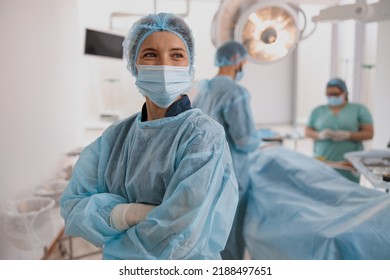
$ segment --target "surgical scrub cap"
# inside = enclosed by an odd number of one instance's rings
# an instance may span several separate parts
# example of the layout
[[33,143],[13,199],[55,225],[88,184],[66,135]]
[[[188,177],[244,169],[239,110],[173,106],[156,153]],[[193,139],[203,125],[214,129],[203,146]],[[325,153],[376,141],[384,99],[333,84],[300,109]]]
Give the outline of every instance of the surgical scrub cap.
[[226,66],[231,65],[235,65],[239,63],[246,58],[247,54],[247,52],[243,45],[235,41],[230,41],[223,44],[223,45],[219,47],[216,53],[215,60],[215,65],[218,67]]
[[338,78],[333,78],[329,80],[326,87],[328,88],[331,87],[335,87],[339,88],[342,92],[348,93],[347,87],[345,83],[342,79]]
[[146,38],[155,32],[160,31],[168,31],[179,37],[186,45],[191,67],[192,69],[194,62],[194,39],[190,28],[183,19],[171,13],[159,13],[157,14],[151,14],[143,17],[135,22],[128,32],[128,33],[123,42],[124,55],[127,63],[126,67],[133,76],[137,75],[136,61],[140,47]]

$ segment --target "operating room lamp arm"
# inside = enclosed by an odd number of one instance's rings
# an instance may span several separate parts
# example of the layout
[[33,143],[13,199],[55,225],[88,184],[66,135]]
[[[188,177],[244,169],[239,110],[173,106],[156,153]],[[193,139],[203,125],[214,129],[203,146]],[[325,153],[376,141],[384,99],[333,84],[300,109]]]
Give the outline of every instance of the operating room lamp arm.
[[319,15],[313,17],[313,21],[317,22],[334,21],[339,21],[351,19],[367,22],[390,20],[390,1],[386,0],[382,0],[374,4],[369,5],[364,3],[359,3],[332,7],[321,10]]

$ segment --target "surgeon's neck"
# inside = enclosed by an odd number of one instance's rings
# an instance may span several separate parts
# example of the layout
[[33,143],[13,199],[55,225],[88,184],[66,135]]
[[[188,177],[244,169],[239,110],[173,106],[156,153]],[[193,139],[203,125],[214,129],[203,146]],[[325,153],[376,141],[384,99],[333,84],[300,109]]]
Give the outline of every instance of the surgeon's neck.
[[233,80],[236,74],[236,68],[233,64],[232,66],[226,66],[220,67],[217,75],[219,76],[221,75],[226,76],[230,76]]
[[147,117],[147,121],[149,121],[164,118],[168,109],[169,108],[161,108],[154,104],[151,100],[146,97],[146,101]]
[[[175,100],[173,104],[166,108],[163,108],[159,107],[155,104],[147,97],[144,99],[146,99],[147,121],[150,121],[159,119],[167,117],[167,111],[169,114],[169,116],[174,116],[179,113],[186,110],[191,109],[191,104],[187,96],[185,94],[185,99],[181,99],[184,97],[180,94]],[[178,104],[173,111],[169,111],[171,107],[177,103],[178,103]],[[179,99],[184,101],[180,103],[179,104],[178,102]]]

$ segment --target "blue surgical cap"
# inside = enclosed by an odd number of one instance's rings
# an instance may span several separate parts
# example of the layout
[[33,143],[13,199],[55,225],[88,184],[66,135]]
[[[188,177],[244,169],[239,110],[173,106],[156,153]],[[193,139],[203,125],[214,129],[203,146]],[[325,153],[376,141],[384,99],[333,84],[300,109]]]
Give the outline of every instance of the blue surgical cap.
[[194,61],[194,40],[191,29],[183,19],[172,13],[159,13],[157,14],[152,14],[142,17],[133,24],[123,42],[124,54],[127,64],[127,68],[133,76],[137,75],[136,61],[140,47],[146,38],[155,32],[160,31],[167,31],[172,33],[177,36],[183,41],[187,48],[191,68],[193,67]]
[[342,92],[348,93],[347,87],[345,83],[342,79],[338,78],[333,78],[329,80],[326,87],[328,88],[331,87],[335,87],[339,88]]
[[216,53],[215,60],[215,65],[218,67],[233,65],[239,64],[241,61],[245,59],[247,55],[247,51],[241,43],[234,41],[230,41],[223,44],[223,45],[219,47]]

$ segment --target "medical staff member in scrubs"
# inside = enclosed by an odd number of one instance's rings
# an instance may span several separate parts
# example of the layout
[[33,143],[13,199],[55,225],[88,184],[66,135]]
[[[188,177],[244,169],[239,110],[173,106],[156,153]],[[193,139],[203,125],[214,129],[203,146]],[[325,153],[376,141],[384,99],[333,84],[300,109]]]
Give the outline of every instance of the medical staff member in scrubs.
[[72,236],[80,236],[97,246],[103,247],[103,259],[219,259],[230,232],[238,200],[238,188],[223,127],[198,109],[192,109],[186,93],[190,90],[194,72],[194,40],[189,26],[179,17],[172,14],[160,13],[146,16],[138,20],[131,28],[123,43],[125,57],[127,61],[127,68],[135,78],[137,87],[145,99],[142,111],[112,125],[94,142],[85,148],[76,164],[71,180],[61,198],[61,214],[65,221],[65,234]]
[[[316,107],[311,113],[305,132],[306,136],[314,139],[314,156],[327,161],[337,162],[344,161],[344,153],[363,150],[363,145],[362,141],[372,139],[374,134],[372,117],[368,109],[363,105],[349,102],[347,86],[343,80],[339,78],[331,78],[326,85],[326,90],[327,104]],[[350,171],[337,169],[337,171],[347,178],[355,182],[359,182],[359,175]]]
[[209,80],[200,81],[198,85],[199,89],[192,106],[199,108],[204,112],[219,122],[224,127],[232,156],[235,171],[239,187],[240,199],[233,227],[224,251],[221,254],[223,259],[244,259],[245,243],[243,237],[243,227],[249,183],[249,170],[251,163],[251,157],[259,146],[260,142],[254,122],[250,105],[250,96],[248,92],[244,87],[237,83],[243,76],[243,69],[247,56],[247,52],[242,44],[235,41],[229,41],[222,45],[218,48],[215,56],[215,64],[219,69],[217,75],[213,78]]

